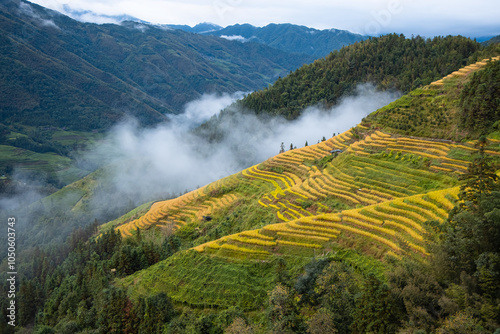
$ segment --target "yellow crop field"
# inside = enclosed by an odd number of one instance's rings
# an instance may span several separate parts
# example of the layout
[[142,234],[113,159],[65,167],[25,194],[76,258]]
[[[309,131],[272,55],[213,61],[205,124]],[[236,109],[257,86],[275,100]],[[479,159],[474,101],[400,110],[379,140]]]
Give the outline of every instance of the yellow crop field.
[[441,220],[442,218],[438,216],[446,217],[448,213],[444,210],[439,208],[432,203],[425,201],[420,195],[418,196],[413,196],[406,199],[407,203],[414,203],[419,206],[427,208],[426,213],[428,214],[432,214],[435,219],[437,220]]
[[222,249],[239,252],[245,253],[256,254],[264,255],[268,255],[270,254],[268,251],[258,250],[242,247],[237,246],[232,244],[224,243],[220,248]]
[[[421,231],[423,230],[421,224],[403,215],[405,212],[404,210],[397,210],[403,214],[398,214],[400,215],[388,213],[385,211],[381,211],[381,206],[372,206],[364,208],[364,210],[376,216],[380,217],[383,223],[387,220],[398,221],[407,225],[416,230]],[[425,221],[423,216],[421,221]],[[392,208],[387,205],[386,208]],[[398,212],[396,210],[392,211]]]
[[408,226],[398,223],[392,220],[385,220],[384,223],[384,225],[391,226],[396,228],[402,230],[408,234],[412,237],[420,241],[423,241],[423,239],[422,235],[421,235],[413,230],[413,229],[408,227]]
[[396,235],[396,232],[393,230],[368,223],[362,221],[356,218],[351,217],[347,216],[348,217],[343,217],[343,222],[348,222],[367,229],[374,230],[378,232],[394,236]]
[[376,132],[375,130],[375,135],[382,138],[389,138],[393,137],[389,134],[387,134],[377,130]]
[[295,242],[283,240],[277,240],[277,243],[280,245],[285,245],[298,247],[315,248],[322,248],[322,246],[318,244],[305,243]]
[[[313,241],[326,242],[330,240],[331,238],[326,237],[303,234],[302,234],[298,232],[277,232],[277,235],[282,237],[297,238],[307,241]],[[281,239],[277,241],[281,241]]]
[[238,241],[239,242],[248,244],[252,244],[262,246],[272,246],[276,245],[276,242],[269,240],[263,240],[259,238],[250,238],[246,236],[242,236],[241,234],[237,235],[230,236],[230,240]]
[[362,214],[359,210],[344,210],[341,215],[344,220],[344,217],[350,217],[359,219],[377,225],[382,225],[382,221],[381,220],[372,218]]
[[382,243],[397,251],[401,251],[400,247],[395,243],[385,238],[373,233],[369,232],[365,230],[361,229],[348,225],[346,225],[338,223],[334,223],[338,229],[344,230],[350,232],[373,239]]
[[260,233],[261,230],[259,229],[257,230],[251,230],[239,233],[242,236],[253,238],[258,238],[266,240],[274,240],[274,238],[264,235]]
[[328,225],[328,223],[326,223],[320,224],[323,222],[319,221],[308,222],[304,220],[298,220],[288,223],[288,226],[295,229],[304,230],[315,232],[331,234],[338,234],[341,232]]

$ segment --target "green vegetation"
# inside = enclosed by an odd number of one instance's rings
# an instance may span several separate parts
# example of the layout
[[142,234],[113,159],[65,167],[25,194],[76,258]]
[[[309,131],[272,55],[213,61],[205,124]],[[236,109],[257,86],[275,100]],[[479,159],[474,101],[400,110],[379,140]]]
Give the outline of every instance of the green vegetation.
[[[362,124],[369,127],[380,128],[388,132],[423,137],[450,139],[458,141],[468,138],[475,138],[482,133],[490,133],[497,130],[498,124],[494,123],[498,118],[496,111],[498,107],[498,61],[493,61],[488,65],[489,58],[452,73],[443,79],[434,82],[429,86],[417,89],[388,105],[371,114],[364,119]],[[478,71],[475,70],[484,66],[484,70]]]
[[[146,204],[97,229],[99,222],[75,231],[63,243],[25,250],[20,256],[19,332],[32,325],[35,333],[106,333],[110,332],[143,333],[251,333],[470,333],[495,332],[500,328],[499,241],[500,181],[497,175],[500,151],[495,134],[479,138],[471,132],[460,136],[474,140],[461,142],[414,135],[428,130],[417,124],[414,129],[390,130],[408,121],[400,116],[393,124],[386,115],[399,108],[435,116],[434,129],[443,129],[442,137],[457,133],[459,118],[455,108],[460,102],[460,91],[474,75],[489,68],[485,65],[471,65],[427,86],[411,92],[401,99],[369,116],[361,125],[320,143],[281,153],[257,165],[176,198]],[[102,188],[91,175],[40,202],[37,207],[48,230],[30,229],[36,241],[58,236],[60,240],[68,227],[62,221],[71,220],[91,204],[88,200]],[[64,207],[71,206],[73,210],[49,218],[42,209],[59,202]],[[452,125],[439,125],[438,115],[450,121]],[[401,39],[393,35],[373,43]],[[452,44],[464,39],[437,39]],[[7,306],[2,298],[0,305],[5,315]],[[334,156],[329,153],[333,148],[343,151]],[[432,43],[416,38],[411,43]],[[440,103],[443,109],[428,111]]]
[[465,84],[460,94],[460,124],[462,128],[469,129],[476,133],[487,133],[491,132],[492,127],[498,130],[500,115],[500,62],[496,61],[486,66],[484,70],[475,73],[467,84]]
[[[148,126],[167,121],[165,114],[181,112],[184,105],[207,92],[221,92],[249,91],[265,87],[278,77],[310,61],[310,56],[286,53],[257,43],[236,43],[220,38],[187,33],[179,30],[166,30],[159,27],[130,22],[120,25],[111,24],[101,25],[78,22],[61,15],[57,15],[33,3],[26,4],[40,20],[34,20],[19,9],[19,1],[9,0],[0,4],[0,84],[5,88],[0,91],[0,122],[4,124],[20,123],[24,125],[53,127],[87,131],[107,129],[126,115],[136,117],[142,125]],[[57,27],[41,24],[41,19],[53,22]]]
[[[284,78],[278,80],[269,88],[250,94],[240,102],[242,106],[254,110],[258,113],[270,113],[274,115],[281,115],[291,119],[296,118],[304,108],[311,105],[322,104],[326,107],[336,104],[342,96],[353,93],[357,85],[363,83],[373,83],[382,89],[396,89],[406,93],[421,86],[426,85],[456,70],[470,62],[477,60],[481,53],[481,48],[480,44],[463,37],[437,37],[431,40],[418,37],[407,38],[393,34],[374,38],[345,47],[338,51],[334,51],[324,59],[317,60],[312,64],[304,66]],[[453,54],[448,50],[456,50]]]

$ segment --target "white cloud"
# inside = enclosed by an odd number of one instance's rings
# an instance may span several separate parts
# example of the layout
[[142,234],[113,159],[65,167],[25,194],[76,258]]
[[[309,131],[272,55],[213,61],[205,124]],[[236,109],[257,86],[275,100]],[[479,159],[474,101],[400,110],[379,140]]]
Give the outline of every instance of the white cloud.
[[215,93],[209,94],[204,94],[198,99],[190,102],[185,105],[183,114],[168,116],[173,125],[178,128],[180,127],[186,130],[188,130],[199,125],[208,120],[213,116],[217,114],[223,109],[231,104],[238,99],[242,98],[246,94],[243,92],[238,92],[231,94],[225,93],[220,95]]
[[225,35],[221,35],[220,37],[225,39],[230,40],[242,42],[246,42],[247,40],[246,38],[240,35],[233,35],[229,36]]
[[202,22],[211,22],[224,26],[237,23],[250,23],[257,26],[262,26],[271,23],[293,23],[321,29],[337,28],[363,33],[377,33],[394,32],[427,36],[454,34],[500,34],[500,23],[498,19],[500,4],[497,0],[486,0],[471,5],[470,1],[460,0],[435,1],[427,0],[418,1],[410,0],[354,0],[350,1],[330,0],[317,0],[305,2],[296,0],[286,1],[252,0],[212,0],[208,2],[204,0],[143,0],[139,2],[131,0],[33,0],[42,5],[59,11],[65,3],[75,9],[86,9],[98,14],[115,15],[126,14],[155,23],[185,24],[192,25]]
[[43,26],[57,28],[55,29],[60,29],[54,22],[54,21],[49,19],[43,18],[37,13],[33,10],[33,9],[29,4],[24,2],[20,2],[19,5],[19,12],[24,15],[32,17],[33,19]]
[[[140,129],[134,121],[127,121],[117,126],[110,132],[105,145],[98,146],[87,156],[86,160],[94,160],[94,156],[112,156],[114,171],[113,175],[114,191],[124,198],[132,198],[136,204],[160,198],[166,194],[175,194],[204,185],[252,165],[263,161],[279,152],[281,142],[284,142],[287,150],[291,143],[300,148],[306,143],[314,144],[324,136],[329,139],[334,133],[340,133],[359,123],[364,116],[399,97],[396,93],[378,92],[371,85],[363,85],[358,88],[355,96],[343,99],[339,105],[331,109],[308,108],[299,119],[290,122],[280,118],[261,119],[250,113],[238,113],[236,117],[223,118],[221,125],[225,137],[217,144],[208,144],[206,138],[193,135],[190,131],[192,122],[196,125],[235,100],[236,96],[204,95],[199,99],[188,104],[184,115],[178,116],[173,122],[150,129]],[[105,196],[99,200],[99,206],[104,201],[111,196]]]

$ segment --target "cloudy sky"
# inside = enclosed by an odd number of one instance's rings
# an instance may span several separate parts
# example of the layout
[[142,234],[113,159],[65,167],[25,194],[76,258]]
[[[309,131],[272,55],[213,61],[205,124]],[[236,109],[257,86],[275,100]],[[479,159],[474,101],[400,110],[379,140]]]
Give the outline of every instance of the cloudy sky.
[[[338,28],[369,35],[374,35],[393,32],[429,37],[437,35],[459,34],[472,37],[500,35],[500,0],[481,0],[477,1],[461,0],[323,0],[147,0],[30,0],[43,6],[64,12],[65,5],[74,10],[88,10],[98,14],[109,15],[127,14],[152,23],[181,24],[194,25],[201,22],[211,22],[224,26],[240,23],[248,23],[258,26],[262,26],[272,23],[292,23],[320,29]],[[85,19],[99,22],[100,18],[89,15]]]

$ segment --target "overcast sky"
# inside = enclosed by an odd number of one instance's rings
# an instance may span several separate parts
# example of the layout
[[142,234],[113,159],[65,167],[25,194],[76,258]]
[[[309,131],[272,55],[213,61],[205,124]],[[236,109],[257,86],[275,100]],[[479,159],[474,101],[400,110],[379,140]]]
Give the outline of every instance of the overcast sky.
[[[500,34],[500,0],[481,0],[477,1],[461,0],[319,0],[169,0],[30,0],[45,7],[64,12],[64,4],[75,10],[88,10],[98,14],[109,15],[127,14],[152,23],[177,24],[186,24],[192,26],[201,22],[209,22],[224,26],[240,23],[249,23],[259,27],[272,23],[292,23],[319,29],[337,28],[368,35],[375,35],[394,32],[403,33],[408,36],[415,35],[430,37],[437,35],[462,35],[473,37],[496,35]],[[100,19],[89,15],[86,20],[100,23]]]

